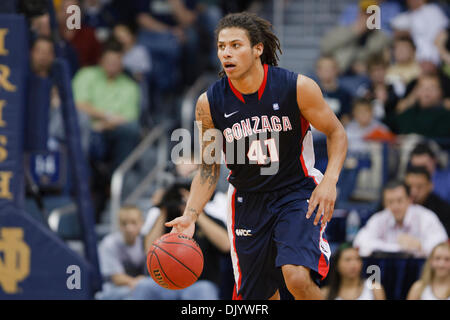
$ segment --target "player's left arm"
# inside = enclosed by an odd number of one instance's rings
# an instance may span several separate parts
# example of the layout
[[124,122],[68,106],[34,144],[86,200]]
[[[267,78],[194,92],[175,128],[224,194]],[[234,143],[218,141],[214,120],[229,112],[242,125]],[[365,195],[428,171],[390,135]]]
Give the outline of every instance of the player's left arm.
[[314,221],[316,226],[320,219],[323,213],[322,225],[331,220],[337,195],[336,186],[346,155],[347,149],[347,137],[344,128],[324,99],[321,90],[314,80],[300,74],[297,79],[297,100],[300,111],[302,115],[312,126],[326,135],[327,139],[328,164],[323,179],[315,189],[312,194],[309,203],[308,211],[306,216],[308,220],[317,206],[318,210]]

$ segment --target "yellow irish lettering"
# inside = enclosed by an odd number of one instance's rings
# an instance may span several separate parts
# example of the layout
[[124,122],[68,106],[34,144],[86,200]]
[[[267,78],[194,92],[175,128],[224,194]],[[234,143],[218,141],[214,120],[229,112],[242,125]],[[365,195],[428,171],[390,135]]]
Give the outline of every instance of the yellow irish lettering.
[[6,91],[13,92],[17,89],[15,85],[11,84],[8,80],[11,72],[9,67],[5,65],[0,65],[0,87],[3,87]]
[[0,198],[5,199],[13,199],[13,196],[10,189],[10,181],[13,175],[11,171],[1,171],[0,174]]
[[7,159],[8,154],[8,150],[2,146],[6,146],[7,144],[7,137],[3,135],[0,135],[0,163]]
[[4,28],[0,28],[0,55],[8,55],[9,51],[5,48],[5,39],[6,35],[9,31],[8,29]]
[[3,107],[6,106],[6,101],[4,100],[0,100],[0,127],[2,127],[6,126],[6,123],[3,119]]
[[0,253],[3,253],[3,259],[0,258],[0,287],[2,287],[4,292],[8,294],[13,294],[19,292],[17,283],[24,280],[30,274],[30,248],[23,240],[24,233],[22,228],[14,228],[0,228]]

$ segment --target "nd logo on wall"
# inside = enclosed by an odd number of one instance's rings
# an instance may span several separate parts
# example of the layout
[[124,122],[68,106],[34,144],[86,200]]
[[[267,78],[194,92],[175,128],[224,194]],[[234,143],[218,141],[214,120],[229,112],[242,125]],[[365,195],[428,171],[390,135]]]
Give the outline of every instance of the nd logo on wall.
[[24,233],[22,228],[0,228],[0,286],[6,294],[14,294],[19,292],[18,283],[26,278],[30,272],[30,256],[31,252],[29,247],[23,240]]

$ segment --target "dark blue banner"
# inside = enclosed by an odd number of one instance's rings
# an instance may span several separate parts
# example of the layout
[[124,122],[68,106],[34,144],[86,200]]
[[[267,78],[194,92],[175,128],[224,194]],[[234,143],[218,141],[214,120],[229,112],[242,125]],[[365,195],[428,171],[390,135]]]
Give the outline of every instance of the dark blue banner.
[[26,25],[25,18],[17,15],[0,15],[0,209],[7,204],[13,204],[17,207],[21,207],[23,200],[23,158],[22,154],[23,144],[23,119],[25,99],[25,92],[26,76],[28,68],[28,42],[26,38]]
[[92,298],[91,277],[91,271],[88,265],[78,254],[67,248],[64,242],[58,238],[55,234],[42,225],[38,223],[26,213],[18,210],[11,206],[0,209],[0,300],[9,299],[87,299]]

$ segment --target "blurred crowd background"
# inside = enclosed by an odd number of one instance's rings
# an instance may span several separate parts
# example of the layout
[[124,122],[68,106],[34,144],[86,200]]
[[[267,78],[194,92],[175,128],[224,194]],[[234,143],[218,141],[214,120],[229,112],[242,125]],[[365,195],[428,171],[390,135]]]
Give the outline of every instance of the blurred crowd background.
[[[365,1],[299,0],[53,0],[54,11],[38,6],[39,1],[19,1],[20,10],[26,14],[30,30],[30,94],[26,112],[25,153],[59,154],[57,165],[49,156],[43,163],[28,167],[26,211],[41,223],[48,226],[80,255],[84,255],[82,230],[74,195],[75,181],[67,152],[68,136],[64,126],[61,94],[52,79],[52,69],[55,59],[65,59],[68,64],[79,129],[77,133],[89,173],[88,184],[95,221],[100,269],[104,285],[95,297],[101,299],[230,299],[233,281],[226,230],[227,169],[224,165],[216,193],[205,209],[206,216],[199,220],[195,237],[204,251],[206,262],[202,279],[187,291],[171,291],[159,288],[145,273],[145,256],[152,241],[167,231],[162,223],[181,213],[189,191],[189,183],[196,169],[191,155],[184,155],[185,163],[175,165],[171,160],[173,130],[182,127],[194,133],[194,106],[197,98],[217,77],[221,68],[216,53],[214,29],[221,17],[230,12],[251,11],[271,21],[282,45],[280,66],[313,78],[320,86],[326,100],[347,130],[349,150],[338,185],[338,197],[334,216],[326,231],[333,253],[330,275],[322,288],[329,299],[363,299],[450,298],[450,250],[448,244],[450,225],[450,7],[446,1],[406,0]],[[325,136],[314,130],[316,167],[323,172],[327,164]],[[378,265],[382,270],[381,289],[368,289],[365,280],[369,265]],[[69,30],[66,23],[72,17],[71,5],[81,7],[81,29]],[[368,28],[367,21],[374,15],[366,10],[376,4],[380,9],[380,29]]]

